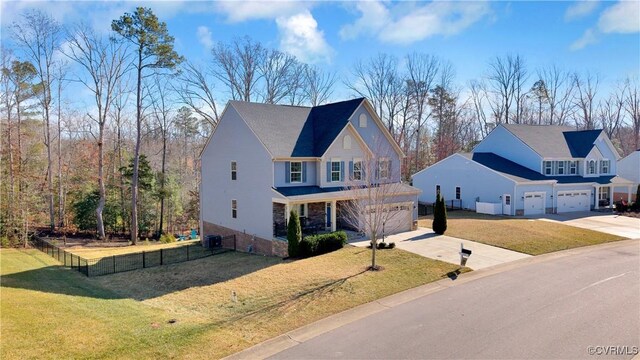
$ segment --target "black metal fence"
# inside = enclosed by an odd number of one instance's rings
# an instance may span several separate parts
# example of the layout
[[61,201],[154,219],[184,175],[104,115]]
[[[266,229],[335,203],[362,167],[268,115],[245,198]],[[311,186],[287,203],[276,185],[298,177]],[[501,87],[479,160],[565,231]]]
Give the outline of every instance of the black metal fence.
[[[433,214],[433,208],[435,204],[433,203],[419,202],[418,207],[418,216],[424,216],[428,215]],[[452,200],[445,200],[445,206],[448,211],[458,210],[462,210],[462,203],[460,199],[456,199]]]
[[224,252],[231,251],[220,247],[203,247],[199,242],[170,248],[165,248],[156,250],[108,256],[99,258],[86,259],[65,250],[59,247],[47,240],[34,236],[32,240],[33,246],[53,257],[66,266],[79,271],[87,276],[98,276],[158,266],[194,260],[210,256]]

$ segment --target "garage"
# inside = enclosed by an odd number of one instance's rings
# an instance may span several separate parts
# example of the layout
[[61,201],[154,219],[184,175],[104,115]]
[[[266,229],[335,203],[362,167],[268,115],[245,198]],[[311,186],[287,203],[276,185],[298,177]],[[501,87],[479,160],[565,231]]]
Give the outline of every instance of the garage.
[[544,200],[546,193],[542,192],[535,193],[524,193],[524,215],[532,215],[543,214],[545,213],[544,208]]
[[573,212],[580,211],[589,211],[591,206],[591,196],[590,191],[583,190],[581,191],[568,191],[558,192],[557,197],[557,213]]
[[[393,234],[403,232],[410,231],[412,227],[412,203],[398,203],[396,204],[389,204],[385,206],[385,214],[378,219],[384,221],[384,234]],[[379,226],[379,231],[382,231],[382,223]],[[370,212],[375,210],[370,208]],[[366,222],[363,218],[361,221]],[[366,232],[369,232],[368,228]]]

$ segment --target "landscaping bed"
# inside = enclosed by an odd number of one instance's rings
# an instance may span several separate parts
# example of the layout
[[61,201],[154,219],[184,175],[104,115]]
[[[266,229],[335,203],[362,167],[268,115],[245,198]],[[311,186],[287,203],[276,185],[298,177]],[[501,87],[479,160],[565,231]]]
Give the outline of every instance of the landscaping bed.
[[[527,219],[516,219],[499,216],[485,215],[467,211],[459,211],[454,213],[448,213],[447,230],[445,235],[482,243],[532,255],[536,255],[583,246],[592,245],[626,239],[622,237],[546,221]],[[431,228],[432,219],[429,215],[419,219],[418,226]]]
[[220,358],[322,318],[382,297],[443,278],[456,270],[458,266],[424,258],[398,249],[380,251],[377,258],[384,271],[364,271],[370,263],[371,250],[348,246],[332,253],[296,261],[233,252],[188,262],[93,278],[88,278],[74,271],[58,266],[55,260],[37,250],[0,249],[2,282],[0,297],[0,311],[2,315],[3,341],[0,357],[4,359],[25,358]]

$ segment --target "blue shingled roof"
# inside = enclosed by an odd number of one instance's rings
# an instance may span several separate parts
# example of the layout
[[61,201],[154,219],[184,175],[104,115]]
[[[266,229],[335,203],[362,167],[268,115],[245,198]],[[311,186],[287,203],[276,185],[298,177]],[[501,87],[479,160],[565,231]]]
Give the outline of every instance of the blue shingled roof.
[[343,187],[320,188],[319,186],[295,186],[291,187],[281,187],[275,188],[276,191],[286,197],[293,196],[308,195],[322,193],[326,193],[347,190],[347,188]]
[[582,131],[572,131],[563,133],[566,140],[568,146],[571,152],[571,157],[582,158],[586,157],[593,147],[595,141],[602,131],[603,130],[586,130]]
[[502,174],[518,182],[527,181],[536,181],[555,180],[561,184],[586,183],[590,183],[609,184],[615,182],[616,176],[604,176],[585,178],[581,176],[547,176],[492,153],[473,153],[471,157],[472,160]]

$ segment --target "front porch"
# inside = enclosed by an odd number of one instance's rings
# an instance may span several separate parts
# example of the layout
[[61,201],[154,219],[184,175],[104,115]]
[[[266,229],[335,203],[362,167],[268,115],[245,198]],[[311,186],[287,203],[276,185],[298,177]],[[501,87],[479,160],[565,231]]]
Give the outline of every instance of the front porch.
[[[616,201],[625,201],[629,203],[632,201],[632,196],[633,184],[629,183],[627,184],[622,184],[594,185],[594,193],[593,210],[613,209],[614,205]],[[619,194],[622,191],[615,191],[621,189],[626,190],[626,199],[622,197],[618,198],[617,199],[613,198],[615,192]]]
[[350,200],[331,200],[333,201],[311,202],[293,202],[289,203],[277,202],[273,202],[273,236],[276,238],[286,238],[287,232],[287,227],[290,211],[293,210],[297,212],[300,219],[303,236],[342,230],[357,234],[357,230],[347,218],[345,208]]

